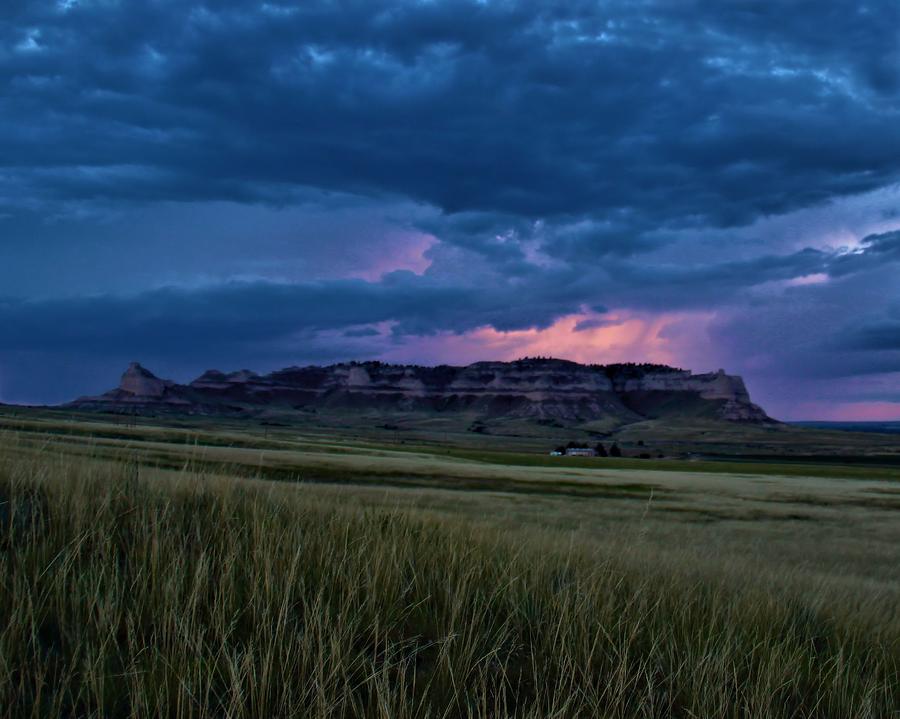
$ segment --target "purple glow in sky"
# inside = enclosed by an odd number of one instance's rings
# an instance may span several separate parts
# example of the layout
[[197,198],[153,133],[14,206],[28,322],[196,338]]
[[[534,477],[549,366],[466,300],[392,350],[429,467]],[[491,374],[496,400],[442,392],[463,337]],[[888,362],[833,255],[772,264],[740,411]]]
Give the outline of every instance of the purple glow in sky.
[[55,402],[108,388],[128,361],[138,358],[162,374],[184,381],[209,367],[258,369],[355,359],[436,363],[551,355],[587,362],[650,361],[743,374],[756,401],[783,419],[899,419],[900,415],[900,8],[896,2],[579,3],[555,1],[312,2],[14,2],[0,12],[0,402]]

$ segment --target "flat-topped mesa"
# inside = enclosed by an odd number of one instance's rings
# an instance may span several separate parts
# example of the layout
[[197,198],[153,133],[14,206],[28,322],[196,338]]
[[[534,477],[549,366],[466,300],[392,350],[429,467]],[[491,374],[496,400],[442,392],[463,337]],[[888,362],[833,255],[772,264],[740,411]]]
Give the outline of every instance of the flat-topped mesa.
[[226,374],[218,370],[212,369],[206,371],[199,377],[191,382],[189,386],[194,388],[207,389],[219,389],[226,388],[234,384],[243,384],[254,381],[259,378],[258,374],[246,369]]
[[716,417],[731,421],[765,422],[771,420],[762,408],[752,402],[743,380],[740,376],[727,374],[721,369],[714,373],[694,374],[688,371],[665,368],[664,370],[654,369],[639,376],[614,375],[613,383],[616,393],[630,398],[630,405],[639,404],[639,398],[644,397],[659,400],[668,395],[676,395],[680,393],[695,394],[698,399],[717,403]]
[[749,395],[741,377],[728,375],[721,368],[717,373],[694,374],[689,371],[667,368],[663,371],[653,370],[638,375],[618,373],[612,375],[612,383],[616,392],[649,391],[696,391],[703,399],[719,399],[749,402]]
[[551,418],[577,422],[613,417],[622,422],[676,415],[740,421],[770,421],[763,410],[751,402],[742,378],[720,372],[699,374],[663,365],[643,364],[588,365],[557,359],[527,358],[511,362],[485,361],[463,366],[394,365],[375,361],[341,363],[328,366],[291,367],[262,376],[248,370],[227,373],[211,369],[186,386],[160,379],[134,362],[124,374],[119,388],[100,397],[77,400],[73,406],[116,410],[116,405],[182,405],[197,413],[252,412],[274,407],[285,411],[315,408],[330,409],[348,408],[378,411],[464,412],[487,417]]

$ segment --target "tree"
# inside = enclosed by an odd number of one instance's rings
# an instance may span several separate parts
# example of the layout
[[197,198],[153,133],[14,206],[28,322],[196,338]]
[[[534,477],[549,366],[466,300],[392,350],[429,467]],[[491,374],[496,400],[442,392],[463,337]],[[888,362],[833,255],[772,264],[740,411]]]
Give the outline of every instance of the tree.
[[565,454],[566,450],[566,447],[561,445],[556,448],[555,451],[561,454]]
[[622,455],[621,449],[619,447],[616,443],[614,443],[610,448],[609,452],[609,456],[614,457],[621,457]]
[[607,458],[608,454],[603,444],[598,442],[596,445],[595,450],[598,456]]

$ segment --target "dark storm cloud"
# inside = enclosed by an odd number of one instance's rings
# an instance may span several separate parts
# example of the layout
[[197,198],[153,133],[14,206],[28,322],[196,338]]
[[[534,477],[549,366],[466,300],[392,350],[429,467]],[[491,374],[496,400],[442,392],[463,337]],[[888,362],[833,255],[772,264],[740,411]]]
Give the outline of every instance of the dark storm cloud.
[[[881,322],[869,324],[859,328],[850,336],[849,347],[864,350],[900,350],[900,321],[892,321],[886,320]],[[897,367],[900,369],[900,362]]]
[[[234,282],[196,289],[168,288],[127,296],[74,297],[33,301],[0,298],[0,397],[7,401],[62,401],[80,393],[100,391],[107,388],[123,362],[137,358],[184,380],[207,367],[264,366],[275,368],[289,364],[339,360],[351,357],[371,358],[384,349],[384,344],[371,341],[380,334],[359,326],[390,322],[393,338],[432,334],[438,328],[458,333],[488,324],[503,330],[550,325],[557,316],[578,311],[580,299],[566,283],[548,282],[544,290],[512,305],[507,291],[445,285],[409,272],[393,272],[376,283],[352,279],[296,284]],[[332,330],[345,330],[336,336],[328,336]]]
[[589,319],[581,320],[576,323],[573,329],[574,332],[579,332],[611,326],[617,323],[615,321],[603,318],[591,318]]
[[[897,370],[900,371],[900,302],[891,306],[887,306],[875,317],[870,316],[862,318],[862,320],[844,327],[842,332],[837,333],[833,340],[835,348],[842,350],[862,350],[871,352],[897,352],[893,357]],[[896,292],[900,296],[900,289]]]
[[630,306],[659,310],[675,308],[701,308],[732,304],[748,290],[768,283],[784,281],[819,273],[826,269],[833,257],[829,252],[809,248],[786,255],[765,255],[753,258],[692,266],[688,263],[680,264],[673,263],[657,264],[640,259],[607,264],[611,292],[618,301]]
[[900,261],[900,230],[885,233],[869,235],[861,239],[859,247],[838,257],[832,262],[829,270],[830,274],[837,276],[879,267],[889,263],[894,263]]
[[[617,264],[609,275],[601,271],[589,273],[570,268],[552,270],[532,268],[532,277],[515,277],[488,287],[478,281],[448,283],[432,277],[404,271],[389,272],[378,281],[334,280],[305,283],[231,282],[190,289],[169,287],[126,296],[114,295],[37,300],[0,299],[0,350],[59,351],[69,348],[81,351],[117,346],[139,353],[153,347],[178,345],[179,350],[193,355],[256,342],[277,342],[298,333],[340,329],[349,337],[370,336],[372,332],[358,326],[394,321],[394,334],[424,335],[439,329],[461,332],[489,325],[501,331],[550,326],[558,316],[578,312],[587,307],[597,314],[607,312],[602,304],[585,302],[611,292],[622,299],[633,285],[653,288],[643,303],[636,294],[627,304],[654,309],[709,304],[705,292],[733,298],[748,287],[819,272],[843,257],[811,249],[785,256],[768,256],[692,270],[674,266],[646,269],[638,262]],[[601,318],[578,325],[580,330],[600,326]],[[522,285],[529,290],[510,302]],[[859,256],[864,260],[875,244]]]
[[380,335],[379,331],[372,327],[361,327],[363,328],[345,330],[343,334],[346,337],[354,338],[369,337],[375,337]]
[[166,288],[129,296],[106,296],[26,301],[0,298],[0,350],[53,352],[67,350],[104,352],[111,345],[139,355],[164,345],[195,357],[199,353],[215,356],[215,352],[255,343],[278,343],[298,334],[397,320],[397,334],[428,334],[435,326],[459,332],[490,324],[501,329],[520,329],[535,325],[548,326],[556,316],[578,310],[577,294],[550,288],[514,306],[508,304],[508,292],[442,285],[403,270],[386,276],[378,284],[354,279],[302,284],[251,283],[237,282],[195,289]]
[[[777,378],[856,376],[896,370],[896,316],[881,309],[899,301],[900,230],[871,234],[852,247],[747,234],[770,219],[808,208],[837,207],[900,182],[900,3],[882,2],[550,1],[497,2],[360,0],[250,3],[233,0],[68,0],[64,2],[9,0],[0,8],[0,286],[0,341],[0,387],[58,369],[59,359],[100,367],[100,357],[170,359],[170,368],[332,358],[400,339],[490,326],[500,330],[547,327],[562,315],[611,308],[651,312],[713,310],[722,314],[713,331],[730,369],[755,356]],[[596,329],[607,320],[591,316],[575,329]],[[825,284],[793,287],[791,283],[822,275]],[[897,207],[880,207],[878,220],[897,218]],[[78,383],[60,380],[54,399]]]
[[[529,272],[504,278],[496,275],[445,278],[402,271],[387,274],[377,281],[337,280],[302,283],[232,282],[189,289],[172,287],[132,294],[36,300],[0,299],[0,389],[5,399],[61,401],[75,394],[106,389],[121,364],[137,357],[183,380],[210,366],[270,366],[377,356],[387,342],[445,331],[461,333],[488,325],[502,331],[549,326],[560,316],[588,310],[604,314],[603,298],[614,297],[617,305],[658,311],[751,305],[750,314],[731,315],[734,321],[715,330],[723,345],[734,353],[721,363],[739,371],[744,359],[764,350],[778,357],[778,375],[834,377],[900,371],[898,357],[856,352],[861,341],[872,342],[872,329],[860,334],[854,320],[868,322],[865,313],[845,302],[850,295],[871,309],[896,274],[896,263],[885,264],[877,271],[847,272],[822,286],[792,288],[792,297],[754,302],[745,296],[754,287],[823,271],[845,258],[840,252],[808,251],[715,264],[692,269],[674,265],[646,267],[642,258],[621,259],[613,266],[594,268],[530,268]],[[608,322],[602,316],[577,323],[576,332],[601,327]],[[868,243],[859,254],[859,266],[865,269],[867,253],[879,251],[883,244]],[[828,347],[827,339],[837,333],[845,345]]]
[[735,306],[720,313],[710,327],[712,346],[722,365],[753,377],[757,398],[784,415],[800,418],[791,407],[800,401],[835,402],[856,402],[862,400],[888,400],[896,394],[900,376],[900,350],[890,342],[890,323],[900,318],[895,312],[900,305],[900,285],[896,281],[898,264],[887,264],[881,267],[839,277],[819,284],[791,287],[782,295],[764,295],[745,306]]
[[721,3],[381,2],[310,3],[169,2],[108,3],[84,0],[76,3],[13,3],[2,10],[2,158],[6,180],[46,200],[136,199],[225,199],[286,202],[300,185],[408,196],[450,211],[479,210],[529,217],[592,216],[640,231],[648,224],[729,225],[886,184],[898,178],[896,34],[900,14],[895,3],[763,4]]

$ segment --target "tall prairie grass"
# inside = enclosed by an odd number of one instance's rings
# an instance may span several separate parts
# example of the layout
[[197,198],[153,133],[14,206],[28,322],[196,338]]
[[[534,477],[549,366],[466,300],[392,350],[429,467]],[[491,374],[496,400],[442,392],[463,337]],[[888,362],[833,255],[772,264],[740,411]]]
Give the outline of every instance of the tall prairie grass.
[[894,606],[867,591],[816,589],[781,574],[657,560],[647,548],[613,553],[545,532],[498,532],[482,521],[443,518],[415,510],[358,509],[322,489],[182,473],[175,480],[130,466],[51,457],[0,460],[0,712],[9,717],[559,717],[834,717],[842,719],[895,716],[900,702],[900,619]]

